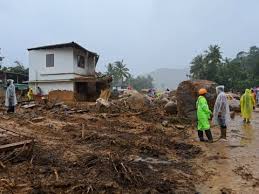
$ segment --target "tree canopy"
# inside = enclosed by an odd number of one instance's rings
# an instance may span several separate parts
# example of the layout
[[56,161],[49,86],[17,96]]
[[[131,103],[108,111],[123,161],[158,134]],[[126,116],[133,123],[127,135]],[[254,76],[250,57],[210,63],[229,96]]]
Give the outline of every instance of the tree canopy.
[[147,76],[138,76],[135,78],[132,77],[129,82],[131,86],[135,89],[139,91],[142,89],[147,89],[155,87],[153,85],[153,78],[149,75]]
[[18,73],[20,74],[27,75],[28,77],[29,72],[29,68],[25,68],[23,64],[18,61],[14,61],[14,66],[8,66],[10,67],[2,66],[0,68],[1,72],[2,71],[14,73]]
[[193,79],[205,79],[217,82],[219,84],[225,85],[226,89],[243,92],[246,88],[250,88],[255,86],[259,86],[259,48],[255,46],[251,47],[248,52],[242,51],[238,53],[234,59],[227,58],[223,59],[222,54],[218,45],[211,45],[205,52],[201,54],[196,56],[191,63],[190,76]]
[[129,72],[129,70],[123,62],[123,60],[121,61],[116,61],[113,63],[109,63],[107,67],[107,71],[106,74],[110,76],[112,76],[113,80],[113,85],[116,86],[122,86],[124,84],[125,80],[129,78],[131,76]]
[[149,88],[153,88],[153,78],[150,76],[137,76],[136,78],[130,74],[129,69],[128,69],[126,64],[123,63],[123,59],[122,61],[117,61],[113,63],[109,63],[107,66],[107,68],[106,75],[111,76],[112,76],[113,80],[113,86],[117,87],[122,86],[120,87],[125,87],[129,85],[133,87],[134,89],[139,90]]

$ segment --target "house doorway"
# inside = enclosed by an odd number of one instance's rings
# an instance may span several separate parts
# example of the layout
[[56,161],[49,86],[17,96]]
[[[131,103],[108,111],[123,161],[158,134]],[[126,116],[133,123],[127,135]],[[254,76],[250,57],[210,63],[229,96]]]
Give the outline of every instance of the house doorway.
[[77,101],[92,101],[96,100],[96,83],[94,82],[75,82],[75,96]]

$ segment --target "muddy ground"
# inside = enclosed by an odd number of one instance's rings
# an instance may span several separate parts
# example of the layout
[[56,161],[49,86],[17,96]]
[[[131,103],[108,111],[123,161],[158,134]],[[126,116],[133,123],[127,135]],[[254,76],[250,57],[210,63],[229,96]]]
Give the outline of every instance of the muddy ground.
[[[209,193],[216,194],[220,193],[233,194],[240,194],[244,193],[249,194],[259,194],[259,169],[258,171],[259,162],[259,108],[253,114],[253,118],[251,124],[244,124],[242,118],[238,115],[231,122],[228,128],[228,141],[224,142],[220,141],[212,144],[208,144],[206,147],[202,146],[205,154],[202,162],[211,175],[208,180],[197,186],[197,190],[201,193]],[[217,128],[213,128],[214,135],[218,137],[219,133]]]
[[[158,108],[137,112],[125,111],[118,113],[97,112],[87,106],[79,109],[63,108],[47,108],[43,106],[37,106],[30,109],[19,108],[15,115],[2,114],[0,127],[13,130],[34,138],[35,144],[31,155],[23,152],[19,153],[19,149],[9,158],[4,157],[10,153],[1,153],[0,158],[1,163],[0,170],[0,192],[5,193],[196,193],[196,184],[206,179],[205,169],[196,160],[204,153],[199,145],[194,145],[191,136],[191,130],[184,126],[176,126],[170,123],[173,119]],[[5,141],[0,141],[2,145]]]
[[[0,127],[13,130],[34,138],[35,144],[32,153],[22,149],[10,154],[9,152],[0,154],[0,193],[151,193],[220,193],[232,194],[239,193],[259,193],[258,156],[258,125],[259,113],[254,113],[254,121],[249,125],[244,125],[241,118],[237,115],[228,129],[228,142],[219,141],[212,144],[198,142],[196,132],[193,125],[185,124],[186,120],[167,115],[158,107],[138,111],[122,110],[108,111],[104,109],[97,113],[91,104],[72,108],[46,107],[41,105],[29,109],[19,108],[15,115],[2,114]],[[11,142],[15,140],[0,136],[0,144]],[[215,139],[219,136],[218,128],[212,128]]]

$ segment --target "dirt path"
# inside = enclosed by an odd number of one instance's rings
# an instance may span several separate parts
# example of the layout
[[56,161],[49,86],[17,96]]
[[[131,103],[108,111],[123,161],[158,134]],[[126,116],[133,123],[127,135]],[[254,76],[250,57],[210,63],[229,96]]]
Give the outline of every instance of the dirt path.
[[[209,180],[202,185],[198,185],[197,188],[198,191],[203,194],[209,193],[213,194],[224,193],[239,193],[254,194],[259,193],[259,159],[259,108],[253,113],[253,121],[249,124],[243,124],[242,119],[238,114],[236,117],[231,123],[228,129],[228,142],[224,142],[220,141],[212,144],[207,144],[203,146],[206,151],[206,155],[202,161],[204,167],[208,169],[211,175]],[[212,129],[215,137],[219,136],[218,129]]]

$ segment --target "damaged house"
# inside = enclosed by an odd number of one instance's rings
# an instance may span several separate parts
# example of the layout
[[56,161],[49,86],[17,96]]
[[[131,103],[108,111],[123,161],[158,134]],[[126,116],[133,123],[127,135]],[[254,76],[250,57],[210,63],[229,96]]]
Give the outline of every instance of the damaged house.
[[99,77],[95,70],[99,57],[99,55],[86,49],[74,42],[44,46],[28,49],[29,53],[29,83],[35,93],[40,93],[42,95],[48,95],[50,99],[57,99],[65,101],[84,101],[96,99],[100,93],[101,89],[108,87],[111,81],[111,77],[100,76]]

